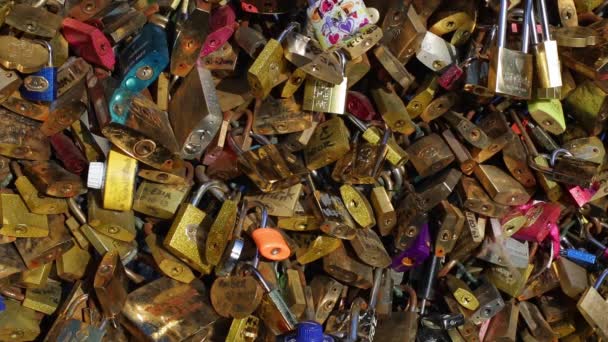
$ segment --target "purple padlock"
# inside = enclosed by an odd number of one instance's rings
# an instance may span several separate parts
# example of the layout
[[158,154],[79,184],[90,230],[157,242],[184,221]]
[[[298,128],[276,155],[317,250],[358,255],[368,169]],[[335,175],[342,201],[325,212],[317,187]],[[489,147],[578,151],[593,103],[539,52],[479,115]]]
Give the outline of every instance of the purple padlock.
[[420,231],[418,235],[410,246],[401,252],[392,259],[391,267],[398,272],[404,272],[423,263],[430,255],[430,249],[431,245],[429,227],[428,223],[424,223],[421,227]]

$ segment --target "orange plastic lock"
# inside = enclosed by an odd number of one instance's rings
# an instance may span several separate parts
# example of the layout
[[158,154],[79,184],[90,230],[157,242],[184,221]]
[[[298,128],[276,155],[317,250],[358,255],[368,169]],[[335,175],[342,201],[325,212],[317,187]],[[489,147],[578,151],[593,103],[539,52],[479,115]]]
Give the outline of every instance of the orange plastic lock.
[[266,258],[271,260],[278,261],[286,259],[290,256],[291,252],[281,233],[277,230],[272,228],[256,228],[251,234],[252,238],[256,244],[261,255]]

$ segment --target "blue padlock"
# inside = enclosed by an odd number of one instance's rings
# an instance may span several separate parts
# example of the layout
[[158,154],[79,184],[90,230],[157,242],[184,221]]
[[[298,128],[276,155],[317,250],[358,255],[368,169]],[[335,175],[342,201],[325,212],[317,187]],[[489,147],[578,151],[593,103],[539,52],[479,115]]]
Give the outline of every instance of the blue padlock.
[[36,40],[36,42],[45,46],[49,51],[49,61],[47,65],[38,71],[25,77],[22,85],[20,89],[21,96],[25,99],[32,101],[40,101],[51,102],[57,99],[57,68],[53,66],[52,47],[49,42]]
[[149,23],[145,25],[141,31],[123,50],[118,57],[118,61],[123,74],[120,88],[124,88],[134,93],[138,93],[152,84],[169,63],[169,53],[165,28],[168,21],[166,17],[154,14],[150,19]]
[[568,248],[560,251],[560,255],[570,260],[583,266],[587,266],[594,265],[597,259],[596,255],[590,253],[585,251],[579,250],[572,248]]
[[279,342],[334,342],[335,340],[331,335],[324,334],[322,325],[314,321],[301,321],[297,326],[295,331],[277,337],[276,341]]

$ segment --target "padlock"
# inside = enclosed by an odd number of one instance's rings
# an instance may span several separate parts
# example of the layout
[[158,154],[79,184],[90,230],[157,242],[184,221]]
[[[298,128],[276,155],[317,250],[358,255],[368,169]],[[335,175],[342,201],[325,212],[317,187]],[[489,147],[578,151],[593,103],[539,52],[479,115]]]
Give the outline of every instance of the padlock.
[[559,149],[552,152],[551,156],[541,155],[544,158],[549,160],[549,166],[545,166],[540,164],[529,156],[529,164],[531,168],[544,174],[549,179],[557,182],[578,185],[584,188],[590,188],[593,178],[597,173],[598,164],[582,159],[574,158],[571,153],[563,149]]
[[492,165],[477,165],[474,171],[475,175],[493,200],[499,204],[508,205],[522,205],[526,203],[530,200],[530,195],[522,185],[499,168]]
[[21,273],[20,285],[26,288],[44,288],[48,281],[50,272],[53,265],[52,262],[40,266],[36,268],[25,271]]
[[463,115],[450,110],[442,116],[467,142],[476,147],[482,149],[486,148],[490,143],[490,139],[484,131],[479,127],[470,121],[466,119]]
[[[182,161],[174,155],[178,150],[178,145],[167,113],[159,109],[155,103],[140,94],[136,94],[119,87],[114,93],[113,97],[114,101],[110,103],[109,114],[107,108],[103,108],[103,112],[96,108],[97,119],[101,126],[103,135],[124,152],[130,156],[149,165],[167,172],[179,166]],[[90,97],[96,102],[104,103],[101,97],[103,90],[100,83],[97,79],[90,79],[87,83]]]
[[112,149],[108,154],[107,163],[96,162],[90,163],[87,180],[87,187],[94,189],[102,189],[103,199],[103,208],[108,210],[127,211],[132,209],[135,190],[135,181],[137,169],[137,160],[127,155],[116,149]]
[[33,7],[26,4],[15,4],[6,19],[5,23],[13,28],[28,34],[45,38],[53,38],[58,32],[61,25],[62,17],[59,15],[52,13],[41,7]]
[[411,85],[414,81],[414,76],[409,73],[398,59],[391,52],[387,47],[383,45],[379,45],[373,52],[377,59],[393,79],[402,87],[403,91],[407,91]]
[[277,288],[272,288],[271,286],[258,270],[249,264],[246,268],[260,284],[274,307],[278,310],[281,315],[281,317],[289,330],[293,330],[297,324],[297,319],[291,311],[280,293]]
[[48,64],[40,70],[32,74],[26,76],[20,89],[21,96],[25,99],[33,101],[40,101],[53,102],[57,97],[58,84],[57,71],[57,67],[53,66],[52,48],[48,42],[44,41],[35,41],[38,43],[43,45],[48,51]]
[[71,172],[79,175],[87,168],[88,162],[81,150],[77,147],[73,141],[64,134],[60,132],[49,137],[50,142],[56,155],[58,160],[60,160],[66,169]]
[[305,85],[302,109],[314,112],[323,112],[344,115],[346,102],[348,80],[345,73],[346,65],[346,58],[343,52],[336,51],[339,60],[338,69],[342,71],[343,75],[341,82],[337,84],[333,84],[325,82],[313,77],[307,77]]
[[57,276],[63,280],[72,282],[84,278],[91,256],[88,251],[80,248],[79,246],[75,245],[63,254],[56,260]]
[[594,285],[586,289],[577,303],[577,308],[585,319],[598,334],[604,338],[608,335],[608,328],[602,317],[602,313],[606,304],[605,300],[598,291],[606,277],[608,273],[607,271],[603,271],[594,284]]
[[[322,81],[336,85],[342,83],[344,74],[339,58],[334,53],[323,51],[318,42],[306,36],[293,31],[287,34],[284,43],[284,57],[296,66],[298,70],[302,71],[306,74]],[[301,81],[297,83],[301,84]]]
[[17,162],[11,162],[11,166],[16,177],[15,184],[17,190],[30,211],[35,214],[59,214],[67,212],[67,203],[65,199],[49,197],[41,194],[34,186],[27,177],[22,174],[20,166]]
[[411,119],[412,115],[410,115],[403,102],[396,93],[393,87],[386,86],[381,88],[373,89],[372,94],[374,101],[383,119],[393,131],[407,135],[413,134],[417,128]]
[[426,26],[418,14],[415,8],[404,3],[394,3],[387,11],[382,26],[384,33],[383,41],[398,59],[401,63],[405,64],[419,49],[426,32]]
[[127,299],[127,279],[123,265],[116,251],[110,251],[104,255],[96,271],[93,286],[105,318],[114,319],[121,311]]
[[92,134],[83,124],[80,120],[76,120],[76,121],[72,123],[71,129],[74,137],[74,142],[78,145],[88,161],[90,162],[103,160],[105,158],[100,146],[96,141]]
[[456,60],[456,48],[450,43],[444,40],[444,39],[430,31],[426,31],[420,44],[420,48],[416,52],[416,57],[420,62],[433,71],[438,71],[443,69],[447,66],[453,64]]
[[514,137],[502,150],[503,160],[512,177],[527,188],[533,188],[536,184],[536,180],[527,162],[527,154],[521,141],[518,137]]
[[407,112],[412,119],[419,117],[423,112],[426,107],[430,104],[433,99],[438,88],[439,88],[438,79],[436,76],[428,76],[424,80],[414,96],[411,99],[406,108]]
[[111,11],[107,14],[114,14],[104,16],[102,20],[104,27],[103,31],[106,36],[108,36],[113,44],[118,44],[124,40],[140,31],[147,22],[147,18],[145,14],[133,8],[129,7],[121,11],[121,5],[117,3],[118,9],[114,11]]
[[[442,136],[454,154],[460,166],[460,170],[467,175],[471,175],[476,167],[477,163],[473,160],[469,150],[455,137],[451,130],[447,129],[442,132]],[[526,164],[527,166],[527,159]]]
[[[336,181],[353,184],[371,184],[375,183],[383,166],[387,149],[387,144],[389,141],[392,133],[385,123],[382,128],[384,132],[382,139],[379,144],[375,145],[368,142],[360,142],[359,139],[361,132],[356,132],[353,136],[353,143],[349,152],[336,163],[331,177]],[[380,126],[376,123],[372,123],[368,126]]]
[[0,117],[5,124],[5,133],[0,136],[0,154],[8,157],[31,160],[48,160],[50,157],[50,145],[48,139],[44,136],[40,130],[41,124],[35,121],[10,112],[4,109],[0,109]]
[[[92,245],[99,255],[104,255],[108,252],[113,250],[117,251],[124,265],[133,260],[137,255],[138,250],[136,240],[129,242],[114,239],[93,229],[87,222],[86,217],[79,205],[74,198],[68,199],[68,205],[77,222],[71,222],[67,221],[66,224],[80,224],[80,227],[76,227],[80,233],[84,236],[90,245]],[[127,271],[127,275],[131,277],[135,274],[128,269],[124,269]],[[73,231],[71,227],[69,231]]]
[[566,258],[559,258],[558,260],[554,261],[552,266],[558,277],[560,286],[563,292],[570,298],[576,299],[586,290],[588,285],[587,272],[584,268]]
[[536,31],[532,1],[526,2],[527,16],[525,21],[531,21],[527,28],[531,30],[530,34],[534,49],[537,71],[538,87],[537,94],[539,98],[559,99],[561,96],[561,88],[562,84],[559,55],[556,41],[551,39],[551,34],[548,22],[548,15],[545,0],[538,0],[538,7],[541,21],[542,35],[542,41],[538,42]]
[[[271,260],[277,261],[287,259],[291,253],[291,252],[280,231],[274,228],[267,227],[268,213],[267,208],[262,204],[253,202],[252,204],[256,207],[261,207],[261,220],[260,227],[255,229],[251,232],[251,236],[257,246],[259,253],[264,257]],[[240,220],[244,220],[245,212],[241,211]]]
[[534,337],[540,340],[551,340],[556,337],[554,332],[549,324],[544,318],[537,306],[532,303],[525,301],[519,303],[520,313],[526,324],[529,328],[531,332]]
[[381,236],[387,236],[397,224],[397,216],[393,205],[391,199],[384,186],[375,186],[371,189],[370,196],[370,202],[376,217],[377,226]]
[[92,64],[98,65],[113,71],[116,60],[111,44],[105,36],[99,29],[92,26],[71,18],[64,18],[62,24],[62,31],[63,35],[76,54]]
[[355,234],[355,224],[340,197],[323,190],[317,190],[312,177],[307,178],[310,189],[310,197],[314,204],[314,210],[321,219],[320,231],[337,238],[350,240],[354,238]]
[[151,231],[151,224],[145,222],[144,229],[147,235],[145,239],[147,245],[151,252],[153,258],[156,264],[163,274],[182,283],[190,283],[195,278],[193,273],[187,265],[172,255],[162,247],[162,242],[158,237],[158,236]]
[[46,215],[36,214],[30,212],[19,195],[6,193],[0,194],[0,202],[2,221],[2,228],[0,228],[0,234],[10,236],[25,238],[36,238],[47,237],[49,234],[49,225]]
[[372,285],[372,267],[360,262],[353,257],[354,252],[347,251],[346,246],[342,245],[330,253],[323,258],[323,269],[331,276],[343,282],[359,288],[366,289],[370,288]]
[[16,70],[23,73],[32,73],[40,70],[49,63],[49,53],[47,49],[40,44],[26,39],[19,39],[13,36],[0,36],[0,44],[6,47],[0,54],[0,64],[5,68],[11,70]]
[[245,200],[252,201],[256,201],[262,203],[267,208],[269,216],[275,216],[289,218],[294,216],[294,214],[299,207],[298,201],[301,195],[303,186],[302,184],[297,184],[293,186],[282,190],[269,193],[264,193],[256,195],[249,195],[245,196]]
[[472,292],[472,291],[466,283],[460,279],[450,274],[448,274],[445,281],[447,287],[453,296],[459,304],[469,310],[476,310],[479,306],[479,302]]
[[20,88],[22,84],[22,80],[17,73],[2,68],[0,71],[0,103],[7,101],[10,97],[13,94]]
[[[282,189],[288,188],[300,182],[301,178],[308,172],[300,158],[290,152],[286,146],[282,144],[271,144],[269,140],[260,135],[254,134],[253,136],[258,140],[262,142],[263,145],[257,148],[244,151],[234,143],[230,144],[236,151],[238,155],[238,167],[264,192],[270,192]],[[231,132],[229,139],[234,140]]]
[[99,232],[112,238],[122,241],[129,242],[134,240],[136,235],[134,214],[132,210],[124,211],[120,211],[105,209],[101,206],[100,195],[96,192],[90,191],[88,197],[88,221],[91,227],[92,227]]
[[431,248],[430,235],[428,223],[424,223],[411,243],[397,255],[393,257],[391,265],[392,269],[399,272],[403,272],[415,267],[422,265],[427,260],[431,253],[430,248]]
[[181,157],[185,159],[195,159],[199,158],[218,132],[222,121],[222,114],[218,101],[217,94],[214,88],[211,73],[200,65],[196,65],[188,75],[172,97],[169,105],[170,121],[176,137]]
[[[159,15],[153,15],[137,36],[123,49],[118,57],[118,61],[123,74],[121,84],[119,89],[124,89],[136,93],[146,88],[157,79],[160,73],[169,63],[169,55],[166,34],[164,29],[168,19]],[[110,100],[110,108],[112,108],[114,103],[119,100],[120,94],[115,93]]]
[[488,340],[497,341],[516,341],[517,331],[517,325],[520,311],[518,303],[512,300],[505,303],[505,308],[491,319],[485,338]]
[[607,98],[607,94],[604,90],[591,80],[586,80],[576,85],[578,86],[564,100],[564,104],[569,113],[576,119],[577,123],[581,124],[590,134],[594,134],[598,133],[608,117],[604,114],[606,106],[608,106]]
[[196,279],[189,284],[183,284],[166,277],[161,277],[129,293],[123,309],[123,314],[145,337],[153,339],[161,339],[172,338],[185,339],[198,333],[202,334],[202,338],[207,338],[213,329],[214,323],[220,318],[210,305],[208,291],[205,286],[200,280]]
[[173,217],[179,206],[185,199],[191,189],[191,184],[170,185],[143,180],[139,185],[135,194],[133,205],[133,210],[147,215],[164,219],[169,219]]
[[465,218],[461,210],[444,199],[437,208],[437,212],[440,214],[440,218],[437,223],[439,225],[437,232],[437,237],[435,241],[434,251],[437,256],[442,257],[450,253],[453,249],[464,227]]
[[453,107],[459,102],[458,97],[455,92],[449,92],[442,95],[431,101],[420,116],[422,120],[426,123],[430,122],[440,117]]
[[[386,145],[386,159],[393,167],[402,167],[409,159],[409,157],[405,151],[397,143],[394,138],[390,137]],[[347,114],[347,118],[360,130],[363,131],[362,138],[373,145],[377,145],[382,142],[384,134],[374,125],[367,125],[352,115]]]
[[298,28],[300,25],[294,22],[288,25],[287,27],[276,40],[272,39],[266,43],[263,49],[256,58],[254,62],[250,67],[247,74],[247,79],[250,86],[252,94],[257,98],[264,99],[270,92],[272,88],[283,81],[286,77],[284,76],[287,66],[283,54],[284,52],[281,44],[288,33]]
[[207,214],[197,207],[205,193],[212,188],[222,188],[223,184],[216,181],[200,184],[197,189],[193,194],[189,203],[185,202],[181,204],[168,233],[162,244],[171,252],[197,271],[207,274],[211,271],[211,266],[205,258],[203,236],[198,228],[205,218]]
[[233,319],[230,328],[226,337],[226,341],[243,342],[254,342],[258,335],[259,323],[259,318],[253,315],[251,315],[241,319]]
[[171,74],[181,77],[186,77],[195,65],[205,38],[208,32],[208,24],[211,20],[210,8],[211,6],[205,3],[197,3],[194,9],[187,17],[184,21],[180,22],[172,49],[170,65],[170,70]]
[[437,205],[443,200],[447,198],[454,190],[462,177],[462,173],[456,169],[450,168],[440,173],[435,177],[430,178],[418,186],[417,189],[418,194],[417,198],[419,209],[423,211],[428,211]]
[[[213,307],[220,316],[229,318],[242,319],[252,314],[260,304],[264,292],[257,280],[251,275],[237,268],[237,273],[219,277],[215,279],[210,290],[210,296]],[[241,298],[248,298],[245,303],[241,302]]]
[[8,299],[4,301],[5,309],[0,314],[0,336],[4,339],[13,339],[32,340],[36,338],[41,332],[36,311],[20,304],[18,301]]
[[[488,81],[488,88],[497,93],[518,98],[530,99],[532,90],[532,76],[533,66],[532,55],[528,54],[528,41],[523,41],[521,51],[511,50],[507,48],[506,32],[507,28],[507,0],[501,0],[498,24],[497,44],[493,51],[490,66]],[[530,23],[527,19],[524,23],[523,32],[527,32]],[[523,15],[526,19],[529,15],[529,10]],[[529,38],[527,33],[524,38]]]
[[314,170],[330,164],[339,159],[350,150],[349,137],[349,133],[342,119],[338,117],[334,117],[326,122],[319,124],[304,151],[307,166],[310,170]]
[[428,177],[433,175],[444,169],[448,165],[454,161],[455,157],[451,150],[442,138],[436,134],[431,134],[421,138],[410,145],[406,150],[414,167],[418,173],[420,177]]
[[[342,246],[341,240],[336,238],[325,235],[313,236],[307,236],[302,246],[299,245],[295,252],[298,262],[303,265],[307,264],[324,257]],[[297,237],[301,237],[300,233]]]
[[265,99],[256,101],[253,124],[252,128],[254,133],[265,135],[285,134],[303,131],[312,126],[313,116],[312,112],[303,111],[298,103],[291,98],[281,99],[276,99],[270,96]]
[[[523,126],[519,117],[515,112],[511,112],[511,116],[517,125],[520,131],[528,150],[528,164],[531,158],[533,158],[534,162],[543,166],[548,166],[549,164],[545,158],[539,155],[527,132]],[[561,197],[563,193],[560,185],[547,177],[544,173],[537,172],[539,183],[550,200],[555,202]],[[530,164],[530,168],[532,168]]]
[[41,288],[28,288],[25,293],[25,298],[23,302],[23,306],[48,315],[52,315],[58,308],[61,297],[62,286],[60,282],[50,279],[45,286]]

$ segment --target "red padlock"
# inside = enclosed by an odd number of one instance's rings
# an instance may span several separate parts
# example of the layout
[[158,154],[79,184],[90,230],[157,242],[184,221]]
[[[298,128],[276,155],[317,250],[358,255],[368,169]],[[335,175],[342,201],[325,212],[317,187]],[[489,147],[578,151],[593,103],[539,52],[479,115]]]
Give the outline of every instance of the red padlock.
[[52,147],[55,152],[55,156],[60,160],[65,168],[66,169],[71,172],[79,175],[87,169],[88,161],[81,150],[74,144],[73,140],[67,137],[64,133],[60,132],[49,137],[50,142]]
[[114,69],[115,61],[115,56],[110,42],[104,34],[100,30],[95,27],[71,18],[65,18],[63,21],[62,31],[65,38],[74,52],[90,63],[112,70]]
[[219,29],[214,31],[207,36],[204,43],[200,53],[199,58],[205,57],[213,52],[217,50],[227,42],[235,32],[235,24],[230,26],[225,26]]
[[355,91],[347,91],[346,110],[353,115],[359,119],[365,121],[375,120],[378,119],[378,114],[375,110],[370,100],[363,94],[359,92]]

